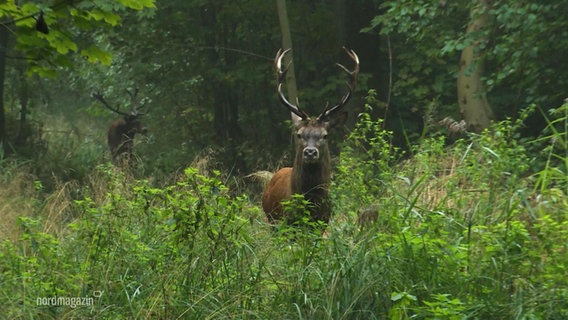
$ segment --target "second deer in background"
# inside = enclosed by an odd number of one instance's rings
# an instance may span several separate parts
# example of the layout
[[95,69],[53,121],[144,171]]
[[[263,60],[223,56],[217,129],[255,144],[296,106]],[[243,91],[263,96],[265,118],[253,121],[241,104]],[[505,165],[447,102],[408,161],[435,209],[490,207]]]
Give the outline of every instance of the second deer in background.
[[92,93],[92,96],[110,110],[122,116],[123,117],[113,122],[110,127],[107,134],[108,145],[111,153],[114,164],[128,163],[131,161],[133,149],[134,138],[137,133],[146,133],[146,129],[143,125],[139,118],[145,114],[138,111],[138,102],[136,99],[138,92],[138,88],[133,91],[126,90],[131,99],[131,108],[130,112],[123,112],[116,108],[112,107],[104,98],[101,92]]

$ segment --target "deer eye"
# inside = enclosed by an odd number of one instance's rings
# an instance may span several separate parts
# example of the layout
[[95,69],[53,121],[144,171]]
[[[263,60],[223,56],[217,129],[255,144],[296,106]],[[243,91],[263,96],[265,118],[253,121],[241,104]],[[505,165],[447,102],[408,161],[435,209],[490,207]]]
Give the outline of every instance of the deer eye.
[[328,136],[327,134],[324,134],[322,138],[322,139],[326,140]]

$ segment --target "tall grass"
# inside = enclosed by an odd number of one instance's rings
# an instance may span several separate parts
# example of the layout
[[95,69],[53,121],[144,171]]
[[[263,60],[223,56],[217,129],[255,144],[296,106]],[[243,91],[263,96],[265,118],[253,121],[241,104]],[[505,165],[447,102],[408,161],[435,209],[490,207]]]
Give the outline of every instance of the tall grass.
[[[568,210],[566,156],[566,104],[549,117],[549,126],[541,137],[527,143],[516,135],[523,121],[502,121],[483,134],[469,136],[448,147],[440,137],[423,141],[406,161],[397,162],[400,152],[390,146],[391,133],[383,131],[381,125],[364,113],[345,143],[333,179],[334,218],[323,236],[312,232],[296,232],[292,241],[283,230],[275,230],[265,223],[260,208],[245,195],[237,194],[221,182],[223,173],[188,167],[181,175],[160,186],[148,179],[140,179],[106,164],[87,173],[80,183],[57,183],[47,192],[34,176],[28,175],[26,164],[3,163],[0,207],[13,218],[3,219],[0,258],[0,302],[5,317],[12,319],[325,319],[562,319],[568,317],[568,282],[565,277],[568,260]],[[370,207],[379,211],[375,221],[365,227],[356,225],[357,216]]]
[[17,221],[19,216],[32,214],[36,205],[35,201],[31,200],[36,198],[36,190],[34,186],[34,179],[33,175],[29,174],[30,166],[29,162],[7,159],[1,159],[0,164],[2,171],[0,178],[0,215],[2,223],[0,225],[0,239],[4,239],[17,240],[19,236]]

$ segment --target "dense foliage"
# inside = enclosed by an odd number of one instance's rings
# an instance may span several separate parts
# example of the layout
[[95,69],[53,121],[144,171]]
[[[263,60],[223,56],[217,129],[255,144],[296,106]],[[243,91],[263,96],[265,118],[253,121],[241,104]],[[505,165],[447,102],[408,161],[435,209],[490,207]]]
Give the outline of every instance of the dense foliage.
[[[410,117],[408,113],[416,111],[425,116],[427,126],[428,115],[452,114],[456,120],[460,118],[456,95],[455,82],[460,54],[465,47],[481,39],[486,39],[478,50],[485,67],[484,81],[489,102],[498,118],[515,117],[523,109],[533,103],[546,110],[560,104],[566,96],[567,78],[564,72],[568,67],[561,54],[568,44],[567,36],[568,22],[559,16],[559,12],[568,10],[568,1],[557,1],[545,4],[537,1],[512,1],[508,0],[488,1],[383,1],[380,6],[382,14],[375,16],[365,31],[387,36],[390,45],[385,50],[391,51],[393,69],[392,98],[396,107],[405,106],[399,111],[406,118]],[[490,27],[478,32],[465,33],[471,9],[480,2],[488,4],[487,12]],[[536,115],[530,120],[530,127],[525,130],[536,136],[545,123],[540,116]],[[411,126],[417,126],[416,122],[411,122]]]
[[[145,118],[149,131],[148,139],[138,147],[138,155],[145,168],[155,175],[165,176],[181,168],[206,149],[214,153],[221,165],[245,174],[269,167],[283,158],[289,159],[289,134],[286,110],[279,106],[275,94],[272,58],[281,45],[278,17],[274,3],[260,0],[249,0],[229,3],[210,1],[161,1],[152,10],[124,11],[125,7],[140,9],[151,5],[151,1],[113,1],[113,6],[91,1],[76,8],[68,4],[52,10],[38,4],[30,4],[26,12],[44,10],[54,37],[60,32],[73,34],[71,49],[33,30],[34,19],[22,20],[16,47],[30,60],[8,59],[7,70],[9,78],[25,79],[22,74],[59,74],[55,81],[33,78],[6,84],[7,135],[16,152],[41,159],[41,155],[26,150],[45,145],[44,135],[61,131],[43,121],[47,117],[62,115],[64,121],[74,123],[87,116],[93,120],[89,128],[76,127],[73,133],[104,149],[104,132],[114,114],[98,105],[90,96],[93,91],[101,91],[116,105],[126,108],[129,102],[125,89],[137,87],[149,110]],[[455,82],[460,50],[482,35],[464,33],[472,5],[469,1],[433,2],[359,0],[354,2],[338,1],[326,3],[288,1],[288,13],[294,44],[294,57],[301,104],[311,113],[318,113],[327,102],[334,103],[344,92],[344,78],[333,62],[345,62],[340,46],[347,45],[358,53],[362,60],[357,99],[370,88],[377,91],[377,102],[371,112],[372,118],[383,117],[384,125],[395,132],[393,143],[408,150],[416,140],[437,131],[436,123],[448,115],[460,121]],[[485,63],[485,81],[489,101],[498,119],[515,118],[521,110],[532,104],[545,111],[562,103],[566,86],[562,54],[568,46],[563,31],[568,29],[561,13],[568,3],[562,0],[548,5],[525,2],[495,1],[489,11],[491,26],[483,35],[489,39],[481,53]],[[537,111],[527,121],[523,134],[538,135],[545,122]],[[25,107],[30,128],[25,139],[17,139],[23,127],[17,125],[18,112]],[[350,104],[350,128],[355,122],[355,115],[363,110],[362,103],[356,100]],[[44,51],[50,51],[41,61],[36,56]],[[42,44],[41,51],[32,49]]]
[[[345,142],[332,189],[335,215],[324,236],[311,233],[295,233],[292,241],[284,229],[275,230],[266,224],[258,206],[238,189],[231,190],[222,181],[222,174],[189,167],[173,181],[157,188],[146,179],[137,179],[112,167],[100,166],[90,174],[89,183],[81,186],[62,184],[50,197],[43,199],[33,193],[43,186],[29,177],[3,174],[4,184],[19,184],[33,196],[17,200],[17,205],[26,204],[33,215],[16,217],[19,231],[12,240],[4,238],[0,255],[2,261],[0,302],[7,317],[49,319],[93,317],[103,319],[156,318],[217,319],[221,318],[382,319],[476,318],[480,319],[511,318],[560,319],[568,316],[568,285],[565,275],[567,260],[567,139],[568,103],[551,115],[547,133],[532,142],[545,147],[539,157],[529,158],[517,135],[521,122],[503,121],[481,135],[458,140],[452,148],[446,148],[442,139],[431,139],[417,147],[415,158],[394,165],[390,164],[398,151],[389,147],[391,134],[380,129],[381,123],[370,120],[367,113],[362,114],[354,131]],[[355,218],[367,206],[379,210],[373,223],[356,227]],[[529,174],[529,167],[536,162],[546,163],[539,172]],[[81,196],[72,202],[74,189],[79,187]],[[379,162],[369,161],[369,155],[377,155]],[[12,167],[11,174],[23,169]]]

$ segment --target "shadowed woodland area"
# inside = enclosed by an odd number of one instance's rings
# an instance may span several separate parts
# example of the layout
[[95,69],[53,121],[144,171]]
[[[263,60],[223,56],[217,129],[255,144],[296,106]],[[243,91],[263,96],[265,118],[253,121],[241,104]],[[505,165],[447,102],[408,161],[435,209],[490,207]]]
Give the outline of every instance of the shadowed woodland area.
[[[339,0],[329,1],[54,0],[46,1],[8,0],[0,3],[0,292],[4,315],[10,319],[291,319],[563,319],[568,317],[568,240],[568,60],[564,59],[568,46],[568,2],[494,0],[424,1]],[[310,217],[313,206],[303,195],[294,195],[280,206],[306,225],[279,224],[267,218],[260,205],[263,187],[272,173],[295,162],[294,134],[303,113],[323,116],[346,99],[347,120],[319,137],[329,142],[331,179],[325,205],[331,207],[332,217],[325,215],[324,233],[315,232]],[[287,80],[278,78],[274,58],[280,48],[293,48],[282,61]],[[356,59],[344,47],[354,51],[360,62],[356,81],[348,76]],[[289,106],[281,105],[280,89]]]

